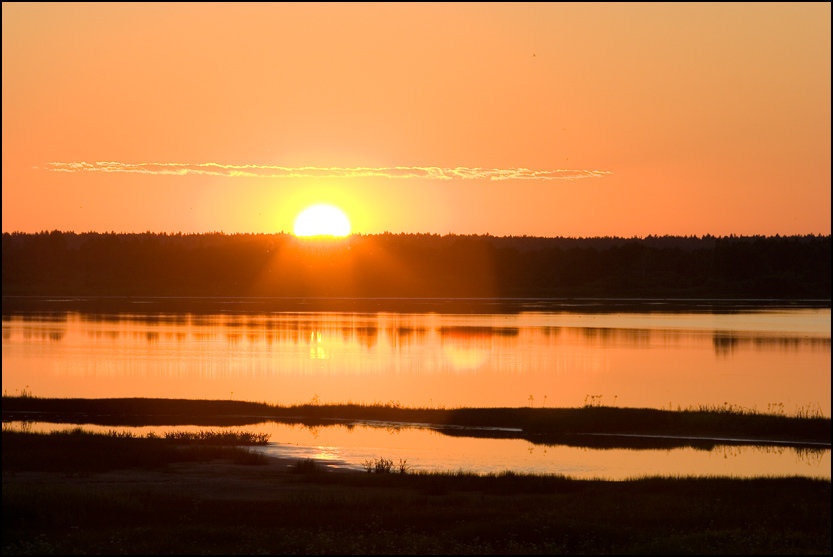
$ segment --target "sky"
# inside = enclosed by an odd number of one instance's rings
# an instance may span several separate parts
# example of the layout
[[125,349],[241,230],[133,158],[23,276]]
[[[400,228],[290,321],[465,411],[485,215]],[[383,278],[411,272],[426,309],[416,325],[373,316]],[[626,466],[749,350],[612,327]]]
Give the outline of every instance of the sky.
[[65,231],[291,233],[295,216],[310,204],[325,203],[341,207],[355,232],[575,236],[831,234],[831,18],[830,3],[428,3],[383,4],[189,3],[2,3],[2,231]]

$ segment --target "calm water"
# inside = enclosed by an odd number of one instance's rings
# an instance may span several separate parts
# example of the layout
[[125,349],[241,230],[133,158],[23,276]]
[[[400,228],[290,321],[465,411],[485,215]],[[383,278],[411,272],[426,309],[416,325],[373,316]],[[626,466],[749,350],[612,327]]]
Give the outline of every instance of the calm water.
[[617,406],[666,408],[727,404],[763,410],[777,406],[787,412],[810,408],[830,417],[830,309],[789,309],[720,314],[698,313],[560,313],[474,314],[338,313],[199,314],[177,313],[131,314],[31,313],[2,316],[3,390],[12,394],[26,388],[36,395],[51,397],[169,397],[249,400],[285,404],[311,402],[397,402],[406,406],[458,407],[578,406],[591,402]]
[[[282,404],[316,402],[394,402],[406,406],[457,407],[580,406],[587,403],[632,407],[667,408],[728,405],[765,411],[831,413],[831,309],[771,309],[724,312],[528,312],[465,314],[384,312],[161,312],[145,313],[21,312],[2,315],[3,391],[12,394],[25,390],[44,397],[153,397],[251,400]],[[830,452],[778,448],[724,447],[709,451],[686,449],[639,451],[546,447],[519,440],[458,438],[419,428],[330,427],[317,429],[266,423],[273,440],[267,451],[343,461],[355,467],[367,457],[407,458],[416,468],[497,471],[508,469],[618,478],[647,474],[807,475],[830,478]]]
[[[366,459],[389,458],[396,464],[402,458],[413,471],[465,471],[477,473],[498,473],[509,470],[521,473],[558,474],[581,479],[598,478],[620,480],[648,476],[722,476],[745,477],[772,476],[800,476],[831,479],[831,450],[768,446],[746,446],[716,445],[712,451],[687,448],[638,450],[620,449],[598,449],[557,445],[538,445],[521,439],[496,439],[452,436],[424,427],[406,427],[399,425],[373,426],[365,424],[308,427],[296,424],[263,423],[233,428],[215,427],[211,430],[242,430],[270,434],[268,446],[252,449],[274,456],[298,459],[313,458],[325,464],[362,470],[362,464]],[[116,429],[142,435],[152,432],[158,435],[173,431],[199,431],[207,428],[199,426],[163,426],[125,427],[97,426],[83,425],[84,430],[104,432]],[[61,424],[9,422],[4,427],[34,431],[62,431],[74,427]]]

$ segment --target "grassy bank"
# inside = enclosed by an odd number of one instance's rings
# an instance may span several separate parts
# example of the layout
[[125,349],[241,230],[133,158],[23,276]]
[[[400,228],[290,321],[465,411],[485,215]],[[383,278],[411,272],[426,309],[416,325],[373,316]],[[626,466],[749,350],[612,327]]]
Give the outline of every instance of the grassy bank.
[[234,460],[246,448],[220,447],[194,435],[190,440],[83,434],[34,434],[3,432],[3,554],[88,553],[138,554],[179,553],[218,554],[291,553],[779,553],[830,553],[830,482],[798,478],[741,480],[725,479],[646,479],[624,482],[572,480],[561,477],[508,474],[481,476],[466,474],[333,472],[308,464]]
[[267,457],[246,450],[246,446],[267,444],[267,437],[245,432],[227,433],[206,431],[195,434],[173,433],[163,436],[138,437],[127,433],[96,434],[78,429],[50,433],[36,434],[12,431],[2,431],[2,454],[3,472],[30,471],[49,471],[71,473],[86,473],[128,468],[156,468],[179,462],[195,462],[221,458],[240,464],[263,464]]
[[[318,425],[366,420],[430,424],[445,434],[523,438],[536,443],[585,445],[589,446],[603,442],[624,444],[645,443],[636,439],[617,438],[605,440],[587,434],[624,434],[718,438],[735,438],[831,444],[831,420],[817,412],[806,411],[796,415],[759,413],[732,407],[668,410],[588,406],[577,408],[404,408],[394,404],[364,405],[358,404],[278,406],[264,403],[224,400],[151,399],[147,398],[65,399],[19,396],[3,398],[3,420],[23,420],[120,426],[163,425],[241,426],[272,420]],[[497,430],[447,430],[446,425],[474,428],[502,428]],[[648,443],[669,443],[654,439]]]

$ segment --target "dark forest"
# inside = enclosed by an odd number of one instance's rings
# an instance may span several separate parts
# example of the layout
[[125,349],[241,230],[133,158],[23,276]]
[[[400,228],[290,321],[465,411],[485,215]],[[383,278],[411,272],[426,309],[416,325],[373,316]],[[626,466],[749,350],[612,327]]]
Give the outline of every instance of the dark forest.
[[575,238],[495,237],[488,235],[385,234],[352,236],[330,241],[303,239],[287,234],[171,234],[73,233],[55,231],[36,233],[4,233],[2,243],[2,286],[4,295],[133,296],[427,297],[592,297],[777,299],[831,299],[831,236],[757,236],[701,237],[651,236],[644,238]]

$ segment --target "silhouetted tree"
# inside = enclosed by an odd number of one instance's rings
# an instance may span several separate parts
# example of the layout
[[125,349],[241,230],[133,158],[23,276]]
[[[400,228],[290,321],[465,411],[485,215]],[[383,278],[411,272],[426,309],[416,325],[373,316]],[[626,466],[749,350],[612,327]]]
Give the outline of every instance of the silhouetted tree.
[[266,296],[517,297],[630,297],[831,298],[831,236],[717,237],[575,238],[499,237],[481,235],[392,234],[358,235],[330,242],[308,242],[287,234],[140,234],[44,232],[34,234],[4,233],[2,243],[3,295]]

